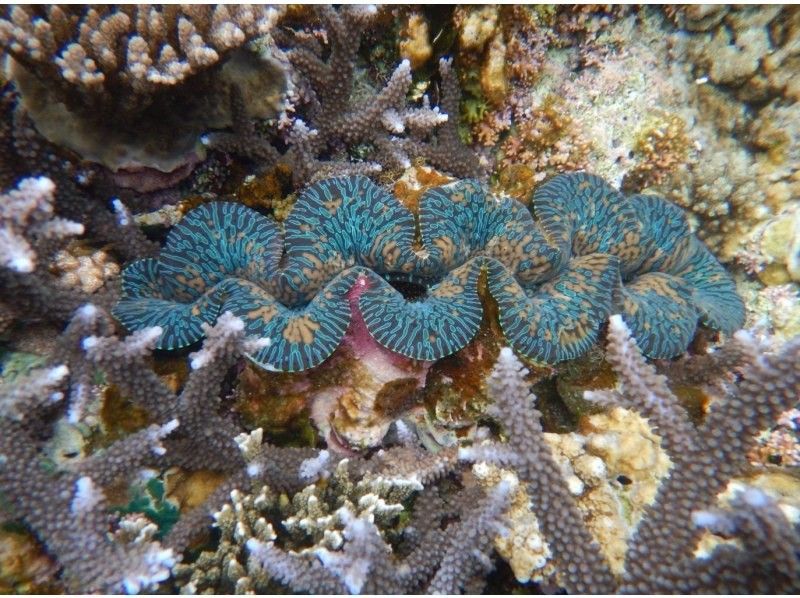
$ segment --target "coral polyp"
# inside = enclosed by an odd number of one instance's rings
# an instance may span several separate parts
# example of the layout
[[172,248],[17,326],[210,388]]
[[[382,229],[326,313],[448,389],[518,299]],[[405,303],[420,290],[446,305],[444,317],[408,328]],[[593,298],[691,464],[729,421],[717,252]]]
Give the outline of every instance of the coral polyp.
[[[363,176],[325,179],[303,191],[281,230],[274,221],[238,203],[214,202],[195,209],[171,231],[158,257],[133,262],[123,272],[123,297],[113,310],[116,318],[132,331],[158,325],[164,329],[156,347],[171,351],[201,340],[204,326],[228,310],[245,322],[247,335],[269,339],[250,359],[269,370],[297,371],[317,366],[330,356],[347,333],[353,309],[358,309],[372,338],[389,350],[415,360],[434,361],[464,348],[477,333],[483,313],[479,289],[480,273],[485,272],[488,290],[497,303],[501,329],[516,352],[535,361],[553,363],[582,355],[595,343],[609,314],[621,313],[641,349],[652,358],[668,358],[684,352],[699,322],[729,334],[743,325],[744,307],[728,274],[690,230],[681,210],[661,197],[649,195],[624,196],[594,175],[580,173],[556,176],[538,188],[532,198],[532,211],[514,199],[492,196],[475,180],[460,181],[428,190],[420,200],[417,217],[390,194]],[[406,298],[397,280],[411,281],[420,291]],[[347,297],[358,284],[357,303]]]

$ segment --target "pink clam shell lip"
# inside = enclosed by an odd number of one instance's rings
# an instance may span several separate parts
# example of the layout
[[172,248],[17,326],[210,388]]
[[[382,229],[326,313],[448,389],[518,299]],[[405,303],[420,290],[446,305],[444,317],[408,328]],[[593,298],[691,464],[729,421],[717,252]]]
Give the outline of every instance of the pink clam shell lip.
[[203,158],[195,152],[190,152],[184,158],[184,162],[170,172],[164,172],[158,169],[135,162],[130,163],[110,172],[111,179],[117,186],[143,193],[162,190],[175,186],[189,176],[195,167]]
[[335,453],[349,457],[359,456],[360,452],[353,448],[348,441],[337,432],[332,425],[326,437],[327,447]]

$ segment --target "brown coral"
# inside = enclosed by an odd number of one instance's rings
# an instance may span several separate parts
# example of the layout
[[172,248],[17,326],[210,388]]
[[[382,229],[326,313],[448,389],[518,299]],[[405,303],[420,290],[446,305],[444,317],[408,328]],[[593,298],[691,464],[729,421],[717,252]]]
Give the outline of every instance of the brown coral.
[[679,115],[668,113],[656,113],[650,122],[645,124],[639,130],[633,151],[638,161],[623,179],[622,190],[636,192],[648,187],[662,185],[668,177],[676,175],[687,163],[692,145],[686,131],[686,123]]
[[588,168],[588,161],[591,144],[573,124],[572,118],[566,114],[558,97],[549,94],[540,105],[532,109],[525,107],[521,101],[514,104],[514,120],[518,123],[511,135],[501,146],[501,158],[499,164],[501,171],[516,163],[523,163],[534,172],[533,179],[538,182],[553,174],[584,169]]
[[431,57],[433,53],[433,49],[430,41],[429,26],[427,21],[423,15],[417,12],[414,12],[409,15],[400,33],[399,49],[401,57],[409,60],[412,69],[417,69],[424,65]]

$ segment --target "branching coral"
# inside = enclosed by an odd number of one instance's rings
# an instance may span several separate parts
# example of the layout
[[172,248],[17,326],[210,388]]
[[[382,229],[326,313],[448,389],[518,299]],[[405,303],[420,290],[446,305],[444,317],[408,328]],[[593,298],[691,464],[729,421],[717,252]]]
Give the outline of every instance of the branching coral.
[[66,319],[84,298],[82,293],[60,287],[54,276],[47,271],[46,261],[58,248],[58,240],[84,233],[83,225],[54,215],[55,185],[51,179],[44,177],[22,179],[15,190],[0,195],[0,279],[4,288],[15,293],[20,297],[26,297],[29,301],[7,307],[20,318],[25,313],[38,317],[47,314],[56,319]]
[[[476,555],[491,552],[491,534],[498,526],[510,484],[498,485],[483,500],[476,486],[456,497],[450,510],[444,507],[436,489],[432,488],[416,496],[408,524],[401,530],[394,529],[406,502],[421,489],[418,482],[400,477],[389,478],[369,472],[375,464],[357,459],[353,462],[343,458],[329,473],[330,477],[308,486],[287,500],[265,486],[256,494],[231,493],[230,500],[213,516],[222,536],[217,551],[202,553],[195,562],[180,566],[176,572],[185,590],[194,592],[222,588],[262,592],[275,591],[279,582],[297,591],[344,593],[417,591],[423,588],[451,593],[483,578],[487,558]],[[316,457],[301,464],[301,470],[315,471],[319,464],[330,462],[331,456],[324,450]],[[462,521],[443,523],[452,534],[428,524],[449,514],[462,517]],[[361,479],[356,476],[366,467],[367,471]],[[305,548],[288,550],[284,545]],[[392,543],[401,553],[393,554]],[[274,524],[276,513],[281,523]],[[478,505],[469,503],[477,497]]]
[[[0,486],[11,505],[58,558],[69,586],[76,589],[138,592],[166,579],[175,561],[175,551],[181,552],[196,531],[196,524],[208,515],[203,507],[184,515],[165,540],[166,548],[145,538],[128,545],[107,537],[108,517],[103,488],[134,476],[142,467],[172,465],[193,469],[214,469],[231,474],[228,480],[208,499],[216,501],[235,486],[245,487],[250,478],[271,482],[279,489],[287,485],[279,479],[286,464],[294,470],[309,453],[286,448],[283,458],[270,453],[271,446],[257,446],[247,461],[234,439],[240,430],[228,415],[217,415],[208,429],[209,419],[219,404],[220,385],[230,365],[241,353],[258,347],[258,341],[244,339],[242,321],[224,314],[214,328],[208,327],[204,347],[192,356],[193,371],[179,396],[172,393],[145,364],[160,329],[152,328],[130,336],[124,342],[110,335],[111,321],[102,310],[88,304],[77,311],[52,358],[59,366],[33,373],[32,378],[1,387],[0,424],[3,430],[0,452]],[[78,423],[82,418],[81,401],[99,370],[122,389],[134,404],[146,408],[151,421],[164,422],[150,425],[82,458],[57,466],[42,467],[41,442],[31,436],[29,422],[51,420],[53,410],[67,410],[67,416]]]
[[3,122],[10,125],[5,129],[0,129],[0,158],[8,172],[9,185],[23,178],[45,176],[55,183],[53,209],[55,216],[81,223],[87,236],[93,240],[112,245],[116,252],[127,259],[152,253],[156,245],[148,240],[126,212],[121,201],[111,202],[116,194],[116,187],[110,187],[94,168],[65,158],[56,146],[48,142],[37,133],[25,111],[15,110],[16,95],[6,87],[3,91],[3,100],[0,106]]
[[[531,406],[532,397],[524,380],[526,371],[508,348],[503,350],[489,383],[497,414],[509,437],[508,443],[489,443],[461,449],[461,458],[470,461],[488,461],[513,468],[527,488],[535,514],[558,563],[557,577],[568,591],[670,592],[724,592],[729,591],[792,592],[800,583],[797,549],[798,537],[776,505],[760,491],[748,490],[733,501],[734,514],[714,511],[715,499],[731,479],[746,467],[746,450],[755,444],[756,432],[774,424],[782,412],[796,404],[800,378],[795,367],[800,345],[797,339],[773,355],[761,355],[753,340],[741,332],[734,341],[742,346],[734,353],[751,355],[736,391],[717,400],[699,428],[695,429],[665,382],[643,358],[621,316],[611,317],[608,356],[620,378],[621,391],[591,393],[588,398],[606,403],[620,404],[640,412],[658,430],[662,445],[674,463],[629,545],[621,585],[612,577],[586,529],[542,435],[538,412]],[[745,550],[722,545],[707,557],[696,559],[694,552],[701,528],[742,538]]]
[[[221,310],[229,310],[246,321],[249,334],[269,338],[269,345],[250,357],[264,368],[291,371],[314,367],[326,359],[340,343],[351,322],[351,303],[358,308],[371,336],[381,345],[412,359],[436,360],[463,348],[476,333],[483,315],[476,287],[481,269],[488,270],[488,287],[500,307],[500,323],[515,348],[524,355],[550,363],[580,355],[595,341],[604,318],[617,303],[649,355],[671,356],[683,351],[693,335],[698,315],[710,326],[731,332],[742,324],[743,307],[727,276],[708,251],[690,233],[681,211],[657,196],[636,196],[626,199],[595,176],[559,176],[538,189],[532,200],[540,223],[535,223],[525,207],[511,199],[491,200],[475,182],[467,181],[428,190],[419,203],[419,225],[425,250],[414,250],[414,216],[393,197],[361,176],[326,180],[306,190],[287,219],[284,239],[274,223],[236,204],[209,204],[191,213],[172,233],[158,258],[135,262],[124,271],[123,300],[115,307],[115,316],[133,331],[157,324],[166,330],[157,345],[168,350],[186,346],[201,338],[203,324],[214,321]],[[425,286],[426,296],[418,301],[409,301],[388,282],[400,278]]]
[[[799,379],[795,366],[800,344],[796,341],[783,348],[778,355],[756,358],[758,347],[745,333],[738,333],[735,341],[752,356],[736,392],[713,403],[702,425],[695,430],[661,376],[643,361],[621,318],[611,319],[609,357],[621,379],[623,394],[594,393],[593,398],[617,403],[639,410],[659,431],[663,445],[675,463],[669,477],[660,489],[650,515],[639,527],[628,552],[625,587],[631,591],[658,592],[681,582],[673,575],[653,576],[651,571],[661,563],[677,563],[679,567],[694,567],[692,553],[699,533],[688,525],[678,528],[673,522],[690,520],[691,512],[711,504],[733,476],[741,473],[747,464],[747,451],[754,445],[757,432],[775,425],[780,414],[796,404]],[[776,588],[796,586],[800,581],[796,569],[788,578],[781,575],[772,580]],[[747,584],[759,584],[759,573],[746,580]]]
[[[150,541],[134,542],[128,545],[117,543],[107,537],[106,501],[100,486],[134,471],[151,451],[156,454],[164,449],[158,442],[178,425],[176,421],[162,427],[156,426],[122,440],[108,450],[102,459],[96,458],[83,463],[78,471],[49,471],[43,466],[36,441],[25,428],[25,420],[33,419],[56,396],[49,391],[65,377],[68,368],[63,366],[38,373],[26,388],[2,389],[3,399],[0,415],[0,486],[18,515],[24,519],[57,557],[64,570],[67,587],[82,591],[125,591],[132,593],[152,587],[169,576],[176,557],[172,551]],[[83,549],[92,551],[93,558],[87,559]],[[74,550],[79,545],[83,550]]]
[[357,85],[357,56],[363,32],[375,22],[381,11],[369,6],[345,6],[338,10],[328,7],[316,7],[313,12],[324,28],[324,35],[310,35],[305,31],[287,30],[275,36],[294,69],[295,87],[289,97],[289,105],[278,121],[283,143],[289,146],[284,155],[253,131],[242,128],[234,134],[210,135],[208,144],[267,162],[279,161],[291,166],[296,187],[331,176],[346,174],[374,175],[385,168],[396,169],[408,166],[412,157],[424,157],[434,165],[460,176],[474,176],[481,173],[476,156],[461,143],[457,133],[459,92],[457,82],[448,60],[440,61],[442,88],[439,107],[431,108],[427,95],[419,107],[407,107],[406,96],[412,84],[411,66],[408,60],[400,62],[382,89],[363,91],[364,84]]
[[31,178],[21,181],[16,189],[0,197],[0,262],[2,266],[18,272],[28,273],[33,271],[36,266],[36,255],[25,237],[30,237],[40,243],[46,242],[50,239],[83,234],[83,226],[77,223],[52,217],[55,186],[51,180],[42,177],[37,179]]
[[[446,592],[509,591],[512,579],[583,592],[799,592],[797,512],[776,505],[749,470],[757,461],[797,462],[798,340],[768,350],[741,332],[704,355],[713,333],[694,334],[698,322],[729,334],[743,323],[743,308],[729,276],[692,233],[682,211],[657,195],[624,195],[591,174],[562,175],[538,185],[544,174],[589,166],[621,181],[629,148],[643,157],[623,182],[625,192],[653,184],[700,217],[699,237],[731,243],[744,217],[767,221],[758,251],[775,246],[773,269],[753,257],[751,269],[782,283],[795,275],[794,219],[796,96],[797,13],[746,9],[669,9],[693,34],[672,36],[650,54],[620,46],[623,31],[639,49],[666,31],[659,11],[640,10],[622,23],[601,7],[374,10],[370,7],[66,7],[11,7],[0,20],[0,45],[10,65],[0,101],[0,265],[3,378],[0,384],[0,503],[31,540],[16,561],[47,552],[46,581],[73,592]],[[532,376],[565,375],[560,361],[591,352],[586,361],[601,362],[606,338],[603,387],[575,432],[546,433],[520,356],[538,363]],[[500,187],[512,182],[519,202],[490,195],[480,183],[426,171],[422,161],[460,177],[482,176],[489,152],[480,161],[460,142],[456,65],[467,83],[474,134],[505,151]],[[651,78],[641,74],[670,51],[672,75],[683,82],[687,55],[695,61],[691,96],[726,126],[711,132],[695,109],[662,105],[664,68]],[[175,184],[207,151],[205,171],[162,196],[176,198],[192,185],[193,196],[163,221],[130,215],[158,201],[119,187]],[[402,51],[414,64],[398,61],[393,38],[369,55],[391,57],[365,69],[363,41],[392,18],[409,16]],[[168,525],[141,503],[137,488],[160,482],[177,502]],[[322,433],[290,439],[300,449],[273,445],[287,436],[270,416],[277,405],[281,418],[315,422]],[[146,124],[167,104],[185,102],[169,140]],[[115,262],[126,262],[121,299],[113,313],[134,332],[122,338],[106,306],[116,301]],[[38,351],[49,350],[15,379],[5,351]],[[702,405],[687,415],[679,405],[686,391],[673,380],[703,388]],[[793,318],[792,285],[761,297]],[[218,202],[223,179],[238,201],[289,215],[272,219],[240,204]],[[574,379],[541,382],[588,404]],[[43,136],[117,169],[116,177],[45,140]],[[435,377],[453,404],[441,408],[425,389]],[[707,39],[725,60],[697,53],[696,42]],[[436,30],[454,14],[463,19],[457,32]],[[412,162],[415,176],[396,183],[397,168]],[[15,325],[48,319],[43,334]],[[251,169],[250,198],[236,181]],[[640,146],[630,144],[631,122],[642,131]],[[460,53],[440,59],[460,33]],[[667,110],[661,122],[648,121],[654,106]],[[559,398],[554,394],[537,405],[544,412]],[[432,363],[445,355],[453,362],[440,370]],[[168,231],[188,205],[199,206]],[[272,178],[269,194],[252,184]],[[450,373],[470,370],[467,385]],[[383,188],[364,178],[379,171]],[[285,90],[286,109],[272,117]],[[490,575],[500,558],[511,564]]]
[[[5,133],[19,136],[15,129],[31,129],[16,151],[30,153],[29,144],[40,145],[39,132],[53,142],[63,163],[76,162],[64,147],[109,168],[93,167],[92,175],[82,174],[83,185],[105,198],[118,194],[136,210],[153,203],[173,202],[189,189],[197,191],[203,186],[191,173],[196,168],[214,169],[213,160],[230,160],[229,154],[252,159],[261,170],[278,164],[289,168],[296,187],[336,174],[371,174],[398,170],[420,156],[460,177],[483,174],[477,158],[460,140],[457,132],[459,88],[450,61],[442,59],[440,106],[432,108],[426,95],[418,106],[408,105],[406,97],[412,82],[408,61],[400,63],[383,88],[373,89],[357,65],[362,34],[374,25],[382,12],[372,7],[315,8],[312,12],[323,28],[312,33],[297,23],[310,17],[308,12],[257,7],[160,8],[146,5],[118,9],[92,8],[84,15],[59,6],[47,11],[17,7],[10,10],[2,31],[5,51],[15,57],[13,83],[23,96],[6,106],[20,123]],[[84,58],[58,66],[67,59],[37,47],[36,35],[46,30],[51,37],[67,36],[72,53]],[[166,127],[172,131],[168,137],[158,135]],[[211,166],[203,162],[209,149]],[[273,44],[273,34],[283,50]]]

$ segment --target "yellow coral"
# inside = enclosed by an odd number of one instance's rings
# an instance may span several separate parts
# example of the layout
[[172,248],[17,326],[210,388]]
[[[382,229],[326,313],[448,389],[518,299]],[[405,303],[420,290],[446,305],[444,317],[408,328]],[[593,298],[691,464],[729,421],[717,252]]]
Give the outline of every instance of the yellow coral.
[[660,479],[665,475],[670,465],[669,459],[660,446],[660,439],[652,432],[644,419],[636,413],[620,408],[615,408],[608,412],[588,416],[582,423],[582,431],[587,437],[587,452],[601,457],[606,464],[612,476],[624,476],[632,482],[627,494],[633,508],[639,511],[654,499]]
[[489,45],[486,57],[481,68],[481,77],[480,75],[481,88],[485,97],[493,104],[498,106],[502,104],[508,92],[508,84],[506,76],[506,58],[507,48],[500,35],[494,37]]
[[478,9],[471,9],[469,13],[463,19],[460,24],[459,31],[459,37],[461,48],[468,51],[481,51],[489,40],[494,36],[497,29],[498,21],[498,8],[495,6],[488,6]]
[[410,61],[412,69],[416,69],[422,66],[431,58],[433,51],[430,41],[428,21],[419,13],[413,12],[409,17],[400,33],[400,37],[399,50],[402,57]]
[[62,593],[64,588],[56,586],[53,580],[58,569],[58,565],[49,557],[31,534],[3,529],[0,533],[0,593],[9,594]]
[[[557,434],[545,432],[544,437],[560,467],[566,483],[585,519],[587,526],[600,546],[614,573],[622,574],[629,539],[644,512],[644,508],[653,501],[660,481],[665,475],[671,463],[660,447],[659,440],[639,415],[617,407],[610,412],[584,417],[582,433]],[[509,535],[495,537],[495,546],[499,554],[509,563],[517,580],[524,583],[531,580],[540,581],[550,576],[553,570],[549,548],[539,529],[537,518],[528,508],[528,498],[523,484],[516,489],[506,514]],[[493,486],[504,476],[514,476],[513,472],[484,464],[475,464],[473,471],[482,484]]]
[[417,212],[419,200],[428,189],[446,184],[451,182],[455,179],[430,167],[417,164],[415,164],[405,170],[402,175],[394,184],[393,193],[407,208],[413,212]]
[[119,265],[103,250],[92,250],[83,246],[79,243],[73,242],[55,255],[53,268],[58,275],[62,284],[89,294],[94,293],[102,287],[107,280],[119,274]]
[[506,140],[501,147],[502,158],[498,164],[504,169],[515,163],[524,163],[534,172],[533,180],[539,182],[553,174],[584,169],[588,168],[588,158],[592,143],[584,137],[567,114],[562,99],[554,95],[548,95],[539,106],[525,112],[518,124],[515,133]]
[[[552,554],[540,531],[537,518],[528,508],[529,498],[523,484],[516,484],[506,514],[508,534],[495,537],[494,542],[496,550],[508,563],[518,581],[526,583],[532,580],[540,582],[554,573],[555,567],[549,563]],[[493,487],[504,478],[516,479],[516,475],[511,471],[484,463],[479,463],[473,466],[473,472],[481,483],[487,487]]]

